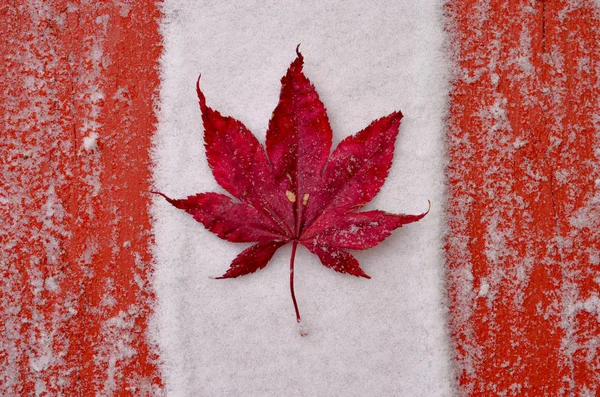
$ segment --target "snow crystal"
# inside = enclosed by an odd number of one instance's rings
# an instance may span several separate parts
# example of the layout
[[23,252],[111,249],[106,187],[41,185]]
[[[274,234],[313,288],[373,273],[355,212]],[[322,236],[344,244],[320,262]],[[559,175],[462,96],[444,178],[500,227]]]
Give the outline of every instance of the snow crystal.
[[[302,247],[297,247],[295,291],[308,335],[300,338],[288,289],[290,245],[280,249],[264,270],[233,280],[214,280],[209,277],[224,272],[233,258],[247,245],[227,243],[208,232],[188,215],[157,198],[153,206],[158,309],[153,322],[154,335],[160,347],[164,380],[171,395],[324,396],[448,396],[453,394],[450,345],[446,329],[443,250],[444,210],[444,138],[450,75],[444,40],[443,4],[440,0],[408,1],[385,1],[365,7],[363,2],[314,1],[270,3],[209,0],[199,7],[196,1],[168,0],[163,2],[164,17],[161,27],[164,39],[158,132],[154,142],[154,188],[176,198],[203,191],[223,191],[215,182],[204,154],[201,119],[194,85],[200,71],[208,105],[240,120],[263,142],[271,114],[278,102],[280,80],[293,60],[297,43],[305,58],[305,73],[312,80],[325,104],[334,134],[334,146],[349,134],[361,130],[373,120],[399,109],[404,115],[396,145],[394,162],[382,191],[368,207],[399,213],[421,213],[431,199],[431,212],[421,221],[399,229],[377,248],[355,254],[371,280],[341,275],[320,265],[319,260]],[[497,112],[505,112],[500,101]]]
[[513,141],[513,146],[515,149],[519,149],[526,145],[529,142],[525,140],[523,140],[520,138],[518,136],[514,143]]
[[585,301],[584,301],[582,306],[584,310],[592,314],[595,314],[600,316],[600,299],[597,295],[593,295]]
[[490,75],[490,79],[492,83],[494,86],[498,86],[499,82],[499,75],[495,73],[491,73]]
[[59,286],[56,280],[56,277],[47,277],[45,280],[45,285],[46,289],[50,291],[55,292],[59,291]]
[[490,286],[485,278],[482,278],[481,281],[480,288],[478,294],[479,297],[486,297],[489,291],[490,287]]
[[131,5],[123,2],[118,4],[120,7],[119,15],[124,18],[126,18],[128,17],[132,7]]
[[96,149],[97,147],[97,142],[98,134],[95,132],[91,132],[88,136],[84,137],[83,142],[83,148],[87,151],[91,151]]

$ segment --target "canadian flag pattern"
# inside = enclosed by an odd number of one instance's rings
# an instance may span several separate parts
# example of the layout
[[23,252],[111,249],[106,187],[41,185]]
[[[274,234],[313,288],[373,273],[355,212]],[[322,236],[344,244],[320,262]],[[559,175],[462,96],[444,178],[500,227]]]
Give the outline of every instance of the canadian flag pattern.
[[[161,368],[160,336],[151,322],[159,303],[153,285],[155,266],[151,208],[153,145],[160,105],[160,74],[164,32],[184,14],[165,19],[159,3],[118,1],[98,2],[28,0],[0,5],[0,92],[0,220],[0,395],[152,396],[169,394],[169,384]],[[600,394],[600,38],[600,4],[590,0],[451,0],[438,6],[447,37],[446,42],[452,64],[446,134],[445,263],[443,286],[448,310],[447,329],[452,366],[451,387],[459,396],[592,396]]]

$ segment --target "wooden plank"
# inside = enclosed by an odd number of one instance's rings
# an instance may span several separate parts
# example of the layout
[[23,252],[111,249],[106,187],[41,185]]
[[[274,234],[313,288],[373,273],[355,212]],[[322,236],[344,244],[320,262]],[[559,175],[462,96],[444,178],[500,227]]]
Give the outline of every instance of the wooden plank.
[[455,348],[460,395],[595,395],[600,392],[600,302],[599,298],[600,208],[600,11],[593,2],[547,1],[498,1],[466,0],[449,2],[447,6],[458,64],[458,77],[453,89],[449,125],[449,233],[447,244],[451,306],[451,329]]
[[150,184],[149,152],[155,121],[153,108],[159,82],[157,69],[160,52],[157,6],[150,2],[112,2],[23,1],[8,3],[0,7],[0,89],[4,94],[0,107],[0,169],[0,268],[2,275],[0,291],[0,395],[156,395],[162,387],[156,363],[157,353],[147,337],[153,294],[149,285],[151,274],[149,199],[147,192]]

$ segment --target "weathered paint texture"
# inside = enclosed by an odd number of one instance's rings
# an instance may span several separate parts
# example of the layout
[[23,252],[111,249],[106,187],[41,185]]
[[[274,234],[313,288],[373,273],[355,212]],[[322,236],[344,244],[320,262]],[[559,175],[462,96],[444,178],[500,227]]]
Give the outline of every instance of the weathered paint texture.
[[449,1],[447,7],[455,54],[458,59],[457,79],[453,90],[448,135],[450,160],[448,172],[450,196],[448,208],[450,232],[447,242],[451,320],[461,395],[503,395],[518,396],[597,395],[600,391],[600,257],[600,24],[600,8],[590,1],[470,1]]
[[139,396],[161,394],[162,386],[156,363],[157,353],[148,337],[148,321],[153,294],[150,287],[151,259],[148,248],[152,241],[148,211],[149,151],[155,120],[153,109],[159,81],[157,66],[160,53],[159,14],[156,4],[148,2],[121,2],[35,1],[6,1],[0,8],[0,91],[4,94],[0,106],[0,272],[0,395],[132,395]]

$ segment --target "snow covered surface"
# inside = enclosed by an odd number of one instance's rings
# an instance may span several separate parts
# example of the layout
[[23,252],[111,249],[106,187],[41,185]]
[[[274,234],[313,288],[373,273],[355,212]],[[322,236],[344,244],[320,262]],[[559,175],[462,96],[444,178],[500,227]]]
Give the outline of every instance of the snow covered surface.
[[177,199],[198,192],[223,191],[215,182],[205,159],[200,114],[193,84],[201,71],[208,105],[243,122],[263,143],[268,121],[278,101],[280,79],[295,56],[295,47],[299,42],[305,59],[304,72],[313,81],[328,111],[334,134],[334,144],[365,127],[370,121],[399,109],[404,113],[392,168],[384,188],[367,208],[418,214],[426,209],[428,198],[432,203],[431,213],[421,221],[401,228],[379,246],[355,255],[372,280],[341,275],[322,266],[317,258],[300,246],[297,257],[295,288],[308,337],[299,337],[288,287],[290,245],[279,250],[264,271],[232,280],[215,280],[246,245],[221,241],[189,216],[157,198],[154,205],[157,308],[153,331],[160,348],[164,378],[169,395],[264,396],[445,396],[453,394],[450,342],[446,330],[443,247],[444,159],[444,119],[447,113],[449,65],[446,55],[441,1],[392,1],[366,6],[361,2],[221,2],[165,1],[163,27],[164,45],[158,131],[155,140],[155,188]]

